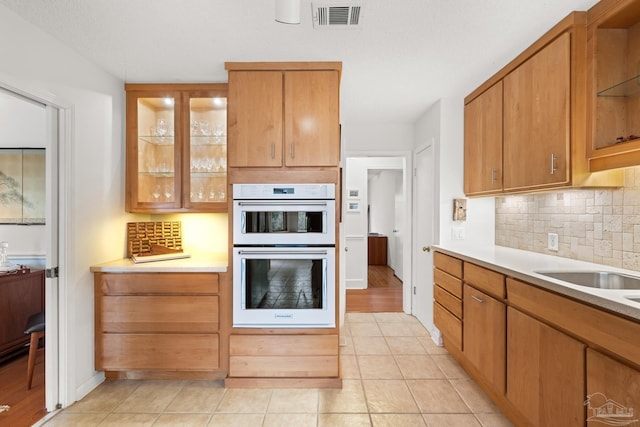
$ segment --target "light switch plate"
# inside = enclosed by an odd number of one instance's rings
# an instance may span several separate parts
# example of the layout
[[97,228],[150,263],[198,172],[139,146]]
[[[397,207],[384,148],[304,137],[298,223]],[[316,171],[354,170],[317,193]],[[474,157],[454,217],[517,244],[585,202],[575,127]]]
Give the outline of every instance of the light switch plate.
[[554,251],[558,251],[559,248],[558,235],[557,233],[548,233],[548,249]]

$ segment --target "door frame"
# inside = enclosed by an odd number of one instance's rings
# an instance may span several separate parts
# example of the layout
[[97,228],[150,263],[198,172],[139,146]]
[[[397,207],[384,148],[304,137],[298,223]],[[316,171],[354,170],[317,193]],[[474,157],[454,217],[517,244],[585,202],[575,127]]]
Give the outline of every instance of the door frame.
[[[74,109],[73,104],[41,88],[34,87],[23,81],[0,74],[0,87],[45,105],[47,110],[46,149],[51,161],[47,160],[46,191],[57,195],[57,207],[54,222],[47,226],[48,251],[55,245],[56,253],[46,253],[46,268],[58,267],[59,274],[58,278],[45,278],[45,306],[47,330],[45,337],[45,344],[48,350],[45,354],[45,405],[49,415],[60,408],[60,401],[68,401],[69,385],[65,378],[69,378],[68,365],[67,307],[67,278],[68,264],[67,251],[68,243],[66,222],[60,219],[68,217],[67,207],[69,202],[70,165]],[[52,212],[51,200],[47,199],[46,213]],[[50,265],[52,255],[58,257],[56,265]],[[57,109],[57,115],[50,110]]]
[[[406,199],[405,204],[405,238],[403,244],[403,310],[406,313],[411,313],[411,300],[412,278],[412,259],[411,252],[413,248],[413,238],[412,234],[413,226],[412,214],[413,210],[413,185],[412,172],[413,170],[413,151],[409,150],[345,150],[343,158],[343,164],[346,165],[346,160],[348,158],[356,157],[360,158],[369,157],[391,157],[404,159],[403,178],[403,185]],[[344,258],[340,257],[341,262],[340,269],[341,273],[340,296],[341,301],[346,301],[346,284],[344,280]],[[344,218],[346,199],[343,195],[341,208]],[[344,247],[344,232],[341,227],[341,246]],[[346,194],[345,182],[343,178],[341,194]],[[347,174],[346,167],[343,173],[343,177]]]

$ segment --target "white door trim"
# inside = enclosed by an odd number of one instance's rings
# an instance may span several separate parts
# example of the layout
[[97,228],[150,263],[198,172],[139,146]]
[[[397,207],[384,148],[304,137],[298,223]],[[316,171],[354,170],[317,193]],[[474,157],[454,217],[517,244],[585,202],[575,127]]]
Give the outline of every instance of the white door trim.
[[[60,273],[58,279],[46,279],[45,287],[46,291],[46,317],[47,325],[46,344],[48,349],[53,350],[45,352],[45,402],[47,411],[54,412],[61,403],[73,402],[73,398],[69,392],[68,348],[67,319],[67,291],[68,253],[69,253],[66,222],[69,218],[68,211],[70,193],[68,186],[71,181],[69,153],[72,146],[73,112],[73,104],[41,88],[11,76],[0,74],[0,87],[58,110],[56,136],[53,130],[53,114],[47,111],[47,149],[52,148],[57,136],[57,162],[52,162],[48,170],[57,175],[57,190],[51,190],[57,193],[57,224],[51,224],[52,227],[57,225],[57,245],[58,265]],[[51,209],[48,200],[46,209],[48,213]],[[51,177],[47,175],[46,182],[51,183]],[[51,327],[49,323],[55,324],[57,318],[57,327]]]
[[[404,243],[403,248],[403,271],[405,272],[403,283],[403,311],[406,313],[411,313],[411,301],[412,275],[406,272],[413,272],[412,265],[412,258],[411,254],[413,246],[412,230],[413,224],[412,216],[413,194],[413,181],[412,177],[413,165],[413,151],[409,150],[345,150],[343,154],[343,166],[346,162],[346,159],[352,157],[399,157],[404,159],[405,164],[403,176],[403,183],[406,197],[405,206],[405,221],[406,226]],[[345,202],[344,191],[347,189],[343,187],[343,205]],[[342,173],[345,177],[346,171]]]

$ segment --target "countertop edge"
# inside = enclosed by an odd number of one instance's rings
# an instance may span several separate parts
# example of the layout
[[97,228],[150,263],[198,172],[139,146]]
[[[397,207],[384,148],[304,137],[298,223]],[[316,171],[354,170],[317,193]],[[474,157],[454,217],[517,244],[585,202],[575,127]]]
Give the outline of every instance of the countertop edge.
[[228,264],[226,258],[221,256],[211,256],[209,257],[198,257],[140,263],[136,264],[128,258],[124,258],[111,261],[90,266],[90,272],[95,273],[226,273],[228,270]]
[[[513,278],[552,292],[566,296],[578,301],[592,305],[626,317],[640,323],[640,308],[618,302],[613,299],[585,290],[581,290],[577,286],[536,274],[534,271],[526,272],[511,266],[507,263],[495,263],[498,261],[484,259],[476,254],[472,254],[462,248],[453,249],[435,245],[433,249],[438,252],[455,257],[498,272]],[[601,270],[605,269],[619,271],[620,269],[601,265],[575,261],[581,265],[590,265],[592,270]],[[559,258],[548,255],[535,253],[535,257],[544,257]],[[640,291],[633,290],[625,293],[636,295],[640,295]],[[512,249],[514,253],[527,251]],[[511,249],[504,247],[501,251],[508,251]],[[567,260],[568,263],[575,260]]]

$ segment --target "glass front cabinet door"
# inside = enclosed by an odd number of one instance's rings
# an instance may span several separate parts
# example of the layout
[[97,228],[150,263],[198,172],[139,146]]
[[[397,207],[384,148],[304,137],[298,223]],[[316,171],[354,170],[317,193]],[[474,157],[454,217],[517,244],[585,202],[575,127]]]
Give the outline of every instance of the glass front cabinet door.
[[227,210],[227,165],[226,158],[227,84],[186,84],[182,85],[140,84],[125,84],[127,94],[126,211],[141,213],[184,212],[223,212]]

